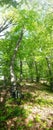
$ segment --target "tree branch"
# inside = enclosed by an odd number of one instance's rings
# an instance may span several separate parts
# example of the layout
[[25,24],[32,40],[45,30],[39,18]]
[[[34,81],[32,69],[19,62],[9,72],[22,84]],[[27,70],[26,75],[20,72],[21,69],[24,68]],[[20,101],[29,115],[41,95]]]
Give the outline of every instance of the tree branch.
[[12,19],[8,20],[5,20],[3,24],[1,25],[0,26],[0,33],[4,31],[11,25],[12,25]]

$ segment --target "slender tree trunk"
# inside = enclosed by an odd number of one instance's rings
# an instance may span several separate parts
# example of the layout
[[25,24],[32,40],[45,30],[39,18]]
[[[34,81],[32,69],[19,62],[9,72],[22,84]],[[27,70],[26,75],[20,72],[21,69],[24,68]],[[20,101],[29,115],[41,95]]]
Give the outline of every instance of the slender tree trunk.
[[46,58],[47,64],[49,73],[50,83],[50,87],[52,88],[50,88],[53,92],[53,77],[52,72],[50,66],[49,60],[47,56]]
[[7,84],[6,83],[6,76],[4,74],[4,86],[5,88]]
[[18,52],[18,48],[20,47],[20,44],[22,40],[23,34],[23,30],[22,28],[20,35],[20,36],[16,45],[13,56],[12,57],[10,65],[10,71],[11,79],[11,83],[13,86],[17,86],[16,77],[14,71],[14,64],[17,52]]
[[36,61],[35,62],[36,73],[36,82],[39,82],[39,78],[40,80],[38,69]]
[[30,81],[33,82],[33,61],[31,61],[28,63],[30,76]]
[[22,72],[23,74],[22,67],[22,60],[20,60],[20,81],[22,81]]
[[6,87],[10,85],[10,72],[9,65],[7,69],[6,67],[3,71],[4,77],[4,86]]

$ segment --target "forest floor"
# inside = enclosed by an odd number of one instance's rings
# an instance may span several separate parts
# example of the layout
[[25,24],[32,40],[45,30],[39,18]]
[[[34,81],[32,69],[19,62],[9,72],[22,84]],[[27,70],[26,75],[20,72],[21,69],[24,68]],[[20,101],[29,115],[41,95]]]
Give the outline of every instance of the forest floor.
[[29,83],[25,82],[26,83],[22,83],[22,85],[21,89],[23,94],[24,94],[24,98],[21,100],[21,104],[19,105],[18,106],[17,101],[14,101],[16,100],[12,98],[10,94],[9,87],[7,88],[3,88],[5,87],[0,88],[0,130],[53,130],[53,93],[46,89],[46,86],[43,85],[39,83],[40,84],[36,83],[38,84],[33,83]]

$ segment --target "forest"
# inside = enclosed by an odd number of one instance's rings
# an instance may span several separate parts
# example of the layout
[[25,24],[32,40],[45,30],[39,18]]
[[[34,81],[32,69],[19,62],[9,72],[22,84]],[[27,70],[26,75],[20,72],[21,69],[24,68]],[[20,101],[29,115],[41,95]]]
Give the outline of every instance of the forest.
[[53,130],[53,1],[51,0],[4,0],[0,0],[0,130]]

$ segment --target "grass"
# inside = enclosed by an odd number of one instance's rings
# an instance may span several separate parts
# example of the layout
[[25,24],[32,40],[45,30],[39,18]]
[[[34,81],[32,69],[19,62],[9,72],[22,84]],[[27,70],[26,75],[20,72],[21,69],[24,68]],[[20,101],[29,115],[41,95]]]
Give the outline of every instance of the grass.
[[53,100],[51,99],[46,99],[42,97],[43,98],[40,97],[36,99],[35,102],[36,103],[40,105],[41,106],[53,106]]
[[23,116],[23,118],[26,118],[26,114],[24,109],[19,107],[20,106],[10,107],[12,106],[6,108],[7,114],[6,119],[9,119],[15,117]]
[[28,123],[28,127],[32,127],[33,125],[33,121],[31,119]]
[[[21,101],[21,104],[19,105],[17,104],[17,100],[13,99],[10,95],[10,97],[8,97],[8,92],[5,98],[5,102],[3,102],[3,105],[1,102],[0,109],[0,128],[1,130],[5,130],[5,129],[7,130],[6,123],[10,121],[13,121],[11,122],[16,123],[16,127],[15,129],[15,124],[10,126],[10,123],[9,125],[11,130],[31,130],[36,129],[38,126],[35,125],[39,125],[39,127],[39,128],[38,127],[37,129],[38,130],[42,129],[43,130],[53,130],[52,122],[53,120],[53,114],[51,113],[53,110],[53,94],[49,92],[46,90],[44,90],[44,86],[41,86],[39,83],[39,86],[36,84],[31,85],[30,82],[28,87],[28,83],[25,87],[23,85],[22,91],[24,95],[24,97]],[[48,125],[47,119],[50,123],[51,122],[50,126],[49,128],[49,123]],[[43,92],[41,88],[41,87],[43,87]]]
[[6,116],[0,116],[0,122],[2,122],[6,120]]
[[35,117],[35,122],[41,122],[40,114],[39,116],[38,113]]

